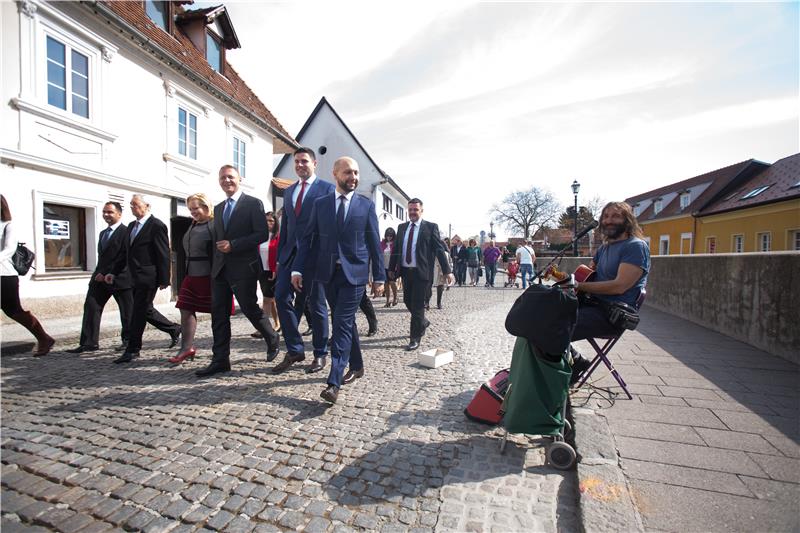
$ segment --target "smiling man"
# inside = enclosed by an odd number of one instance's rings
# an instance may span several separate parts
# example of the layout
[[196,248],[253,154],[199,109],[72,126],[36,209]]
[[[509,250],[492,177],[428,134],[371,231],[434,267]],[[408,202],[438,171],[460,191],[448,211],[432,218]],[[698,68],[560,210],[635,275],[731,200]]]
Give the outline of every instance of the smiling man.
[[207,367],[196,372],[197,377],[208,377],[230,370],[230,348],[231,330],[230,317],[232,296],[236,297],[242,311],[257,331],[261,333],[267,344],[267,362],[276,358],[279,350],[279,337],[257,301],[257,277],[262,269],[258,248],[260,244],[268,239],[268,229],[263,205],[260,200],[245,194],[240,190],[241,178],[236,168],[230,165],[223,165],[219,171],[219,185],[228,198],[214,207],[213,238],[215,242],[212,263],[212,309],[213,355],[211,363]]

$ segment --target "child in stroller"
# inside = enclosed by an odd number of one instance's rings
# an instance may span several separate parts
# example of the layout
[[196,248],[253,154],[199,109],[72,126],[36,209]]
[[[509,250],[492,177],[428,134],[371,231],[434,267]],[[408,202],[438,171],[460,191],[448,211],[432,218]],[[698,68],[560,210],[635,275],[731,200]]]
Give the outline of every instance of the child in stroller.
[[512,258],[509,261],[506,268],[507,274],[507,280],[504,287],[512,287],[517,288],[519,287],[516,276],[519,270],[519,266],[516,262],[516,260]]

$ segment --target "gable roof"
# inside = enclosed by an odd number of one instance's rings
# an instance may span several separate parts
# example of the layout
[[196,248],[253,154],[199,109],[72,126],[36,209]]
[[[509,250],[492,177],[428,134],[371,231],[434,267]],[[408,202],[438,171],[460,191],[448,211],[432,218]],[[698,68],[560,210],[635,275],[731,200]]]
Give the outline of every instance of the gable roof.
[[[302,127],[296,137],[297,141],[302,145],[302,138],[322,108],[326,105],[345,130],[359,147],[385,180],[391,185],[407,200],[411,199],[389,175],[383,171],[360,142],[340,116],[328,101],[325,96],[323,96]],[[277,177],[285,164],[289,161],[291,154],[288,153],[283,156],[273,172],[273,176]]]
[[[272,148],[275,153],[289,153],[297,147],[297,143],[226,60],[224,64],[224,76],[213,69],[208,63],[203,53],[195,47],[187,35],[177,29],[168,34],[149,19],[141,1],[116,1],[102,0],[92,5],[91,9],[115,24],[120,29],[134,36],[133,42],[161,62],[183,74],[187,79],[234,109],[276,137]],[[198,11],[205,15],[212,11],[220,12],[219,6]],[[183,8],[176,1],[172,8],[180,12]]]
[[223,45],[227,49],[241,48],[241,45],[236,34],[226,8],[222,5],[192,10],[184,10],[176,14],[175,21],[179,24],[190,20],[203,19],[205,25],[218,21],[223,32],[222,39]]
[[[725,167],[628,198],[625,202],[634,207],[642,203],[647,203],[646,207],[636,217],[641,224],[682,215],[689,216],[699,211],[719,197],[723,193],[733,187],[737,186],[754,175],[768,167],[768,165],[752,159]],[[680,205],[680,194],[691,190],[690,203],[682,209]],[[655,200],[662,200],[661,210],[655,214]]]
[[736,187],[729,189],[727,194],[723,194],[718,200],[704,207],[697,215],[702,216],[782,201],[800,197],[800,153],[779,160],[767,168]]

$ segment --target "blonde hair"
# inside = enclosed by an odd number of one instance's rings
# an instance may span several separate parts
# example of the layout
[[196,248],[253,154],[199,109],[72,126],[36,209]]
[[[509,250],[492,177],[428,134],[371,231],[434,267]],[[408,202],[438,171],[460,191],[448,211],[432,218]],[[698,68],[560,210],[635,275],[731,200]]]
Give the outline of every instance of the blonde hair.
[[186,202],[187,209],[191,201],[198,201],[199,205],[205,208],[209,215],[209,218],[213,219],[214,216],[213,211],[213,207],[209,199],[206,194],[201,192],[202,193],[195,193],[187,197]]

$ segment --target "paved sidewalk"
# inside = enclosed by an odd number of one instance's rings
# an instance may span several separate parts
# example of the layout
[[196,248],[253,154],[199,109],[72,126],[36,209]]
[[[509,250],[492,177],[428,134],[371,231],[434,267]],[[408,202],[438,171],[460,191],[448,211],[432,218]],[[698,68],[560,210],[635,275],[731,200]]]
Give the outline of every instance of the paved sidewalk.
[[[579,531],[576,472],[561,472],[544,466],[544,452],[538,440],[515,435],[503,456],[499,454],[498,431],[466,420],[462,411],[481,382],[509,363],[513,339],[503,330],[503,318],[519,291],[454,288],[445,294],[445,310],[428,313],[432,324],[423,346],[453,348],[456,362],[435,370],[419,367],[415,354],[405,353],[409,316],[402,306],[384,309],[378,299],[379,335],[363,340],[367,375],[342,389],[338,405],[328,408],[319,398],[326,375],[307,375],[299,367],[275,377],[264,360],[265,344],[249,337],[252,328],[242,316],[233,317],[232,372],[219,379],[197,380],[192,372],[209,362],[210,320],[198,325],[198,359],[176,369],[164,364],[166,340],[163,334],[148,327],[141,359],[122,367],[113,364],[115,338],[101,340],[102,351],[79,355],[54,352],[43,359],[24,354],[2,356],[2,531],[7,532],[41,529],[70,532],[121,529],[132,531],[442,531]],[[71,341],[59,341],[59,348],[73,347],[80,321],[75,317]],[[366,331],[366,321],[359,315],[360,330]]]
[[[800,423],[798,387],[800,375],[796,365],[676,317],[645,307],[639,329],[625,334],[613,351],[615,363],[635,397],[628,401],[604,366],[593,375],[602,377],[594,383],[620,393],[613,403],[603,400],[599,390],[589,397],[585,391],[573,396],[573,406],[587,405],[608,424],[615,450],[606,455],[623,468],[625,488],[616,485],[602,475],[596,475],[601,466],[580,465],[581,507],[590,528],[614,529],[611,523],[591,522],[592,507],[600,518],[611,500],[632,500],[644,530],[666,531],[800,531]],[[578,446],[592,438],[578,419]],[[593,352],[585,341],[579,347],[585,355]]]

